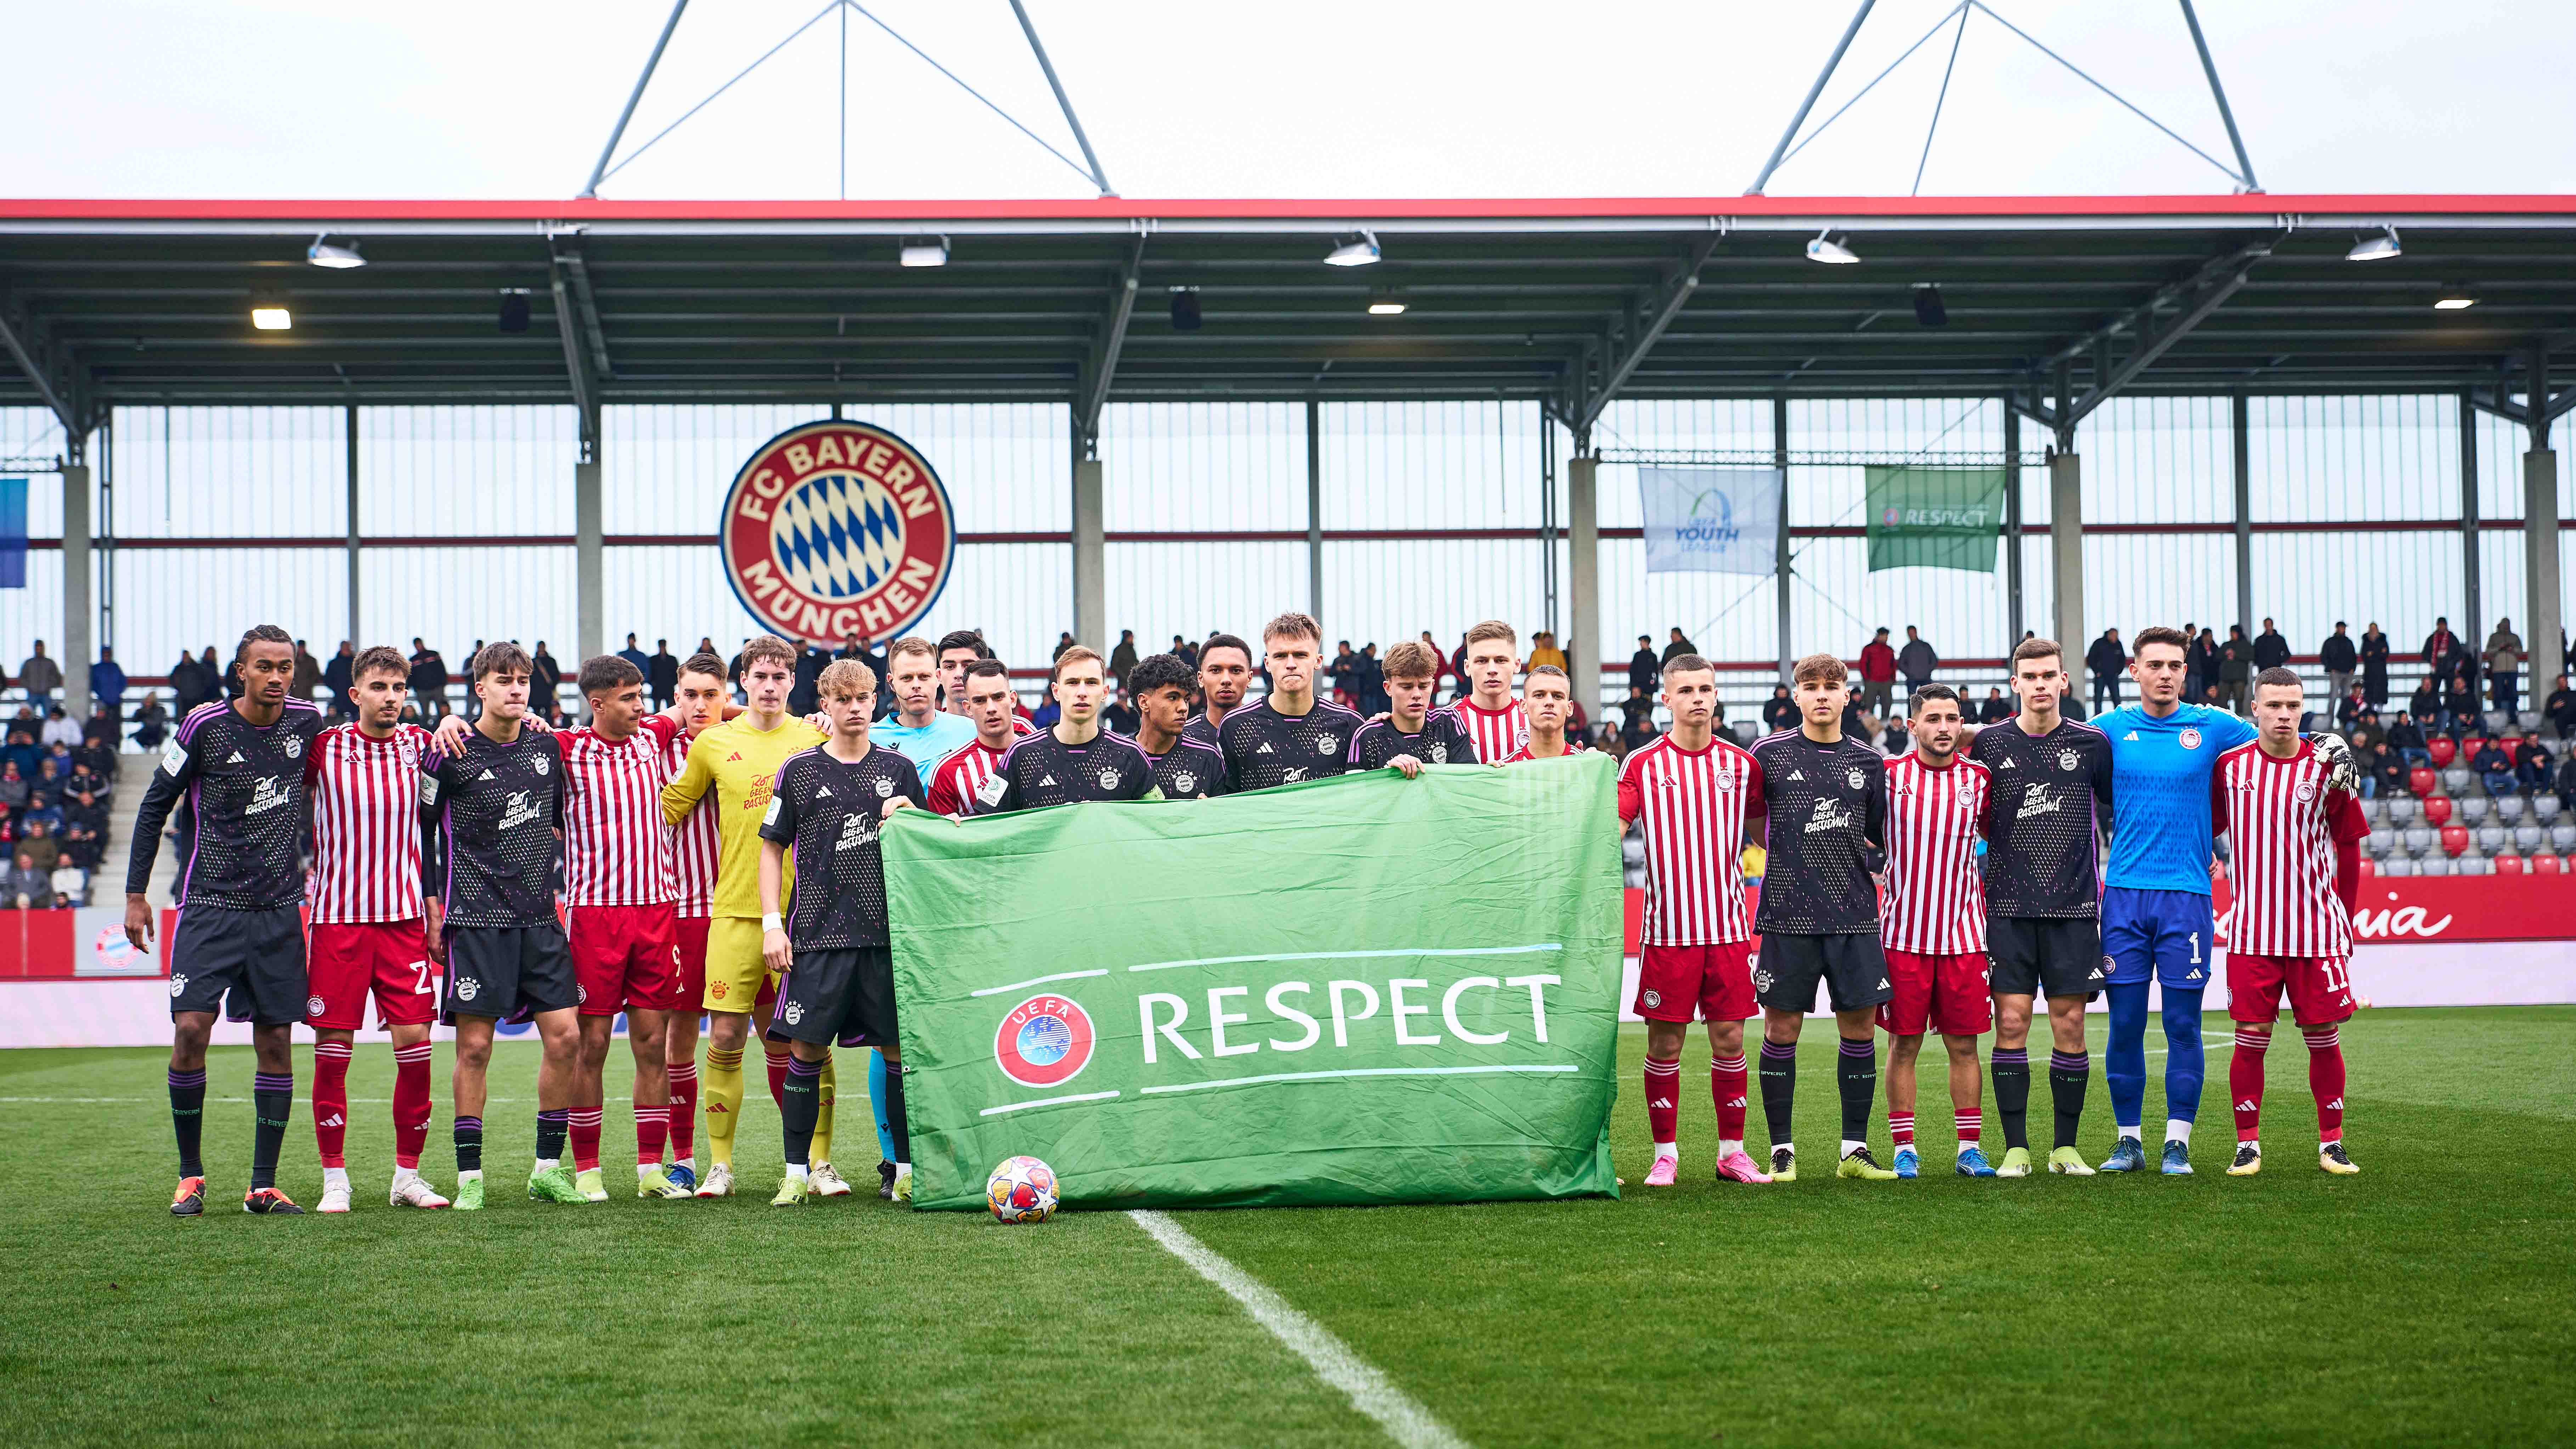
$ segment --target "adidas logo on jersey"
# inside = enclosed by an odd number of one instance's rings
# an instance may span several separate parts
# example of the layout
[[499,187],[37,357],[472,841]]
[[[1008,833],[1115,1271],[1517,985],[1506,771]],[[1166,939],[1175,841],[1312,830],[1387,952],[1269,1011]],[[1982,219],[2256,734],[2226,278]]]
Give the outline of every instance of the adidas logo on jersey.
[[743,758],[738,751],[728,755],[728,762],[739,762]]
[[245,762],[242,754],[237,750],[228,755],[227,763],[241,763]]
[[1999,768],[2017,768],[2018,761],[2015,758],[2007,757],[2001,761]]
[[1877,984],[1877,989],[1892,989],[1889,980],[1883,976]]
[[1265,755],[1273,753],[1271,745],[1266,741],[1256,748],[1255,754],[1260,755]]
[[2137,742],[2140,738],[2137,732],[2133,730],[2126,733],[2123,737],[2124,742]]
[[1803,773],[1799,771],[1794,770],[1787,778],[1791,781],[1803,782]]
[[816,798],[831,798],[832,794],[827,785],[818,787]]
[[2188,973],[2186,980],[2200,980],[2204,978],[2204,972],[2196,967]]
[[477,777],[478,781],[486,781],[493,780],[495,777],[492,771],[487,768]]
[[1050,774],[1041,779],[1038,783],[1040,787],[1053,786],[1057,784]]

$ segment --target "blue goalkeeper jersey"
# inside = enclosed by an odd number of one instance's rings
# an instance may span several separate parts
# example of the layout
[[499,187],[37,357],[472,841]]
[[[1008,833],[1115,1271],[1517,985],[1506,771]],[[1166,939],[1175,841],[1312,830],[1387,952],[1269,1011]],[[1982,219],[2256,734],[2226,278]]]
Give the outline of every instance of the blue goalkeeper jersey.
[[2112,840],[2105,880],[2106,887],[2210,894],[2209,866],[2212,852],[2211,779],[2220,754],[2257,737],[2254,725],[2224,709],[2187,704],[2158,719],[2140,706],[2127,706],[2101,714],[2090,721],[2109,738],[2113,772]]

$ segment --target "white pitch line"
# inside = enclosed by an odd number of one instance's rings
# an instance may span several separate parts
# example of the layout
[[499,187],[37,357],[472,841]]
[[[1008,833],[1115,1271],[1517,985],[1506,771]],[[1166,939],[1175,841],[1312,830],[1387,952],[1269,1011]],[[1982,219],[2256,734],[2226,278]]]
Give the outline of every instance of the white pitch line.
[[1255,1321],[1302,1359],[1328,1384],[1347,1396],[1355,1408],[1375,1421],[1393,1441],[1407,1449],[1467,1449],[1467,1443],[1322,1325],[1290,1305],[1284,1298],[1199,1241],[1169,1216],[1159,1211],[1135,1210],[1127,1215],[1169,1252],[1238,1302]]

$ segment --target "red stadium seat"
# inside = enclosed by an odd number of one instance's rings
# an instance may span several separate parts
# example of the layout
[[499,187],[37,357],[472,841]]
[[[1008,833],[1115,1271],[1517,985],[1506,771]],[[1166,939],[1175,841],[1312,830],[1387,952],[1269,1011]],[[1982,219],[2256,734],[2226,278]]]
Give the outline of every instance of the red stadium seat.
[[2519,738],[2498,740],[2498,742],[2509,760],[2518,765],[2522,742]]
[[2531,857],[2530,864],[2532,873],[2543,875],[2561,875],[2561,862],[2559,857],[2545,853]]
[[2453,801],[2447,796],[2435,795],[2423,800],[2423,816],[2429,824],[2437,828],[2450,824],[2453,812]]
[[2438,777],[2433,769],[2424,767],[2415,767],[2410,769],[2408,776],[2408,792],[2419,798],[2429,798],[2437,793]]
[[2358,863],[2358,874],[2361,879],[2368,880],[2378,875],[2376,863],[2365,855]]
[[2470,841],[2470,833],[2465,826],[2452,825],[2443,827],[2439,834],[2441,846],[2447,856],[2457,857],[2465,851]]
[[2521,856],[2507,853],[2494,858],[2495,873],[2501,875],[2510,875],[2519,876],[2525,874],[2525,861]]
[[2426,747],[2437,769],[2446,768],[2451,764],[2455,756],[2457,747],[2455,741],[2445,735],[2434,735],[2427,743]]

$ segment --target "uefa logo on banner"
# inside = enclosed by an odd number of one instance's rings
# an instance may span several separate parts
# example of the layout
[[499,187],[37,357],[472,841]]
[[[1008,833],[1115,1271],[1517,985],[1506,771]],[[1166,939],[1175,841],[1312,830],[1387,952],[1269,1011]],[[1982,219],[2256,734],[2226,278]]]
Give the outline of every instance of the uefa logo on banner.
[[936,472],[916,448],[887,430],[856,421],[826,420],[795,427],[763,444],[742,466],[725,499],[720,520],[720,546],[729,582],[745,608],[776,634],[794,640],[826,646],[858,634],[874,642],[903,634],[926,616],[948,579],[955,557],[956,527],[950,498]]
[[994,1055],[1003,1072],[1013,1081],[1028,1087],[1054,1087],[1073,1079],[1091,1059],[1094,1043],[1093,1024],[1084,1009],[1069,999],[1049,992],[1024,999],[1004,1016],[995,1034]]

